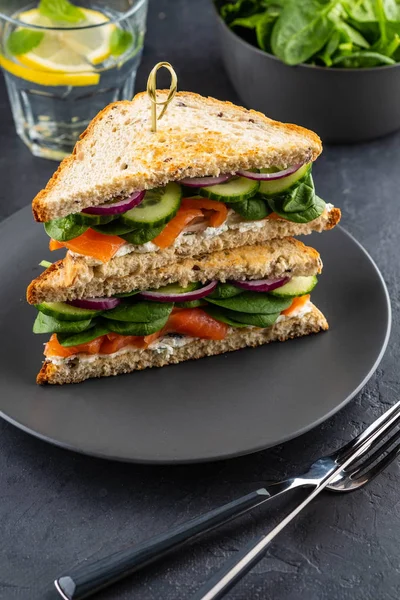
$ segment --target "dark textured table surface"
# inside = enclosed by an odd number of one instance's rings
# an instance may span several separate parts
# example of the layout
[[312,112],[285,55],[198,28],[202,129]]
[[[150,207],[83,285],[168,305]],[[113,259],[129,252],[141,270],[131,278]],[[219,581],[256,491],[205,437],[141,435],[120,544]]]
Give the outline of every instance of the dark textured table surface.
[[[201,466],[155,467],[113,463],[77,455],[41,442],[5,422],[0,423],[0,600],[38,600],[54,598],[50,582],[67,567],[103,556],[127,544],[140,541],[175,524],[263,485],[264,480],[293,474],[316,457],[349,440],[399,397],[400,379],[398,368],[400,356],[399,301],[399,255],[400,134],[358,146],[328,147],[314,169],[319,195],[343,208],[343,225],[367,248],[384,274],[392,300],[394,323],[388,351],[373,379],[345,409],[315,430],[280,447],[243,458]],[[364,489],[348,496],[322,495],[272,544],[266,557],[228,596],[233,600],[321,600],[397,600],[400,596],[400,499],[400,465],[392,464],[386,472]],[[180,88],[238,102],[221,64],[210,5],[206,0],[152,0],[150,7],[146,48],[136,87],[142,91],[148,71],[159,60],[170,60],[178,71]],[[199,542],[176,553],[166,561],[98,595],[99,600],[167,600],[188,598],[208,576],[213,572],[247,540],[269,528],[290,504],[281,504],[268,511],[261,509]],[[32,157],[15,135],[3,83],[0,89],[1,135],[0,178],[0,219],[28,204],[56,167],[54,163]]]

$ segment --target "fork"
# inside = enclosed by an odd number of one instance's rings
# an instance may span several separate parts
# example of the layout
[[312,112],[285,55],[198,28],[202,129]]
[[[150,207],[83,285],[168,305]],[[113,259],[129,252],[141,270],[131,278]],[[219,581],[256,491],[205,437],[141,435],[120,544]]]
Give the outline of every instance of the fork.
[[[229,560],[222,567],[218,572],[207,581],[197,593],[193,595],[191,600],[219,600],[247,573],[263,558],[271,541],[322,491],[330,484],[338,488],[338,491],[350,491],[363,486],[376,476],[392,462],[400,453],[400,444],[396,445],[389,453],[385,453],[400,437],[400,430],[398,431],[382,444],[380,444],[386,432],[400,423],[400,415],[397,410],[387,421],[360,444],[359,442],[353,445],[353,449],[348,445],[337,467],[324,475],[317,483],[309,495],[301,502],[268,533],[257,537],[239,551]],[[351,470],[348,468],[355,463],[356,467]],[[368,454],[370,450],[375,450],[372,454]],[[375,425],[373,424],[364,434]],[[391,412],[391,408],[384,416]],[[367,453],[367,458],[363,458]]]
[[[344,467],[355,452],[359,458],[380,442],[387,432],[398,424],[400,417],[400,401],[375,421],[361,434],[332,454],[317,460],[301,475],[280,482],[269,484],[240,498],[175,527],[140,544],[115,553],[90,564],[79,566],[54,581],[54,585],[63,600],[81,600],[153,562],[185,543],[232,520],[280,495],[297,488],[314,487],[314,491],[323,489],[320,484],[325,481],[324,488],[333,492],[348,492],[362,487],[390,463],[396,456],[399,451],[398,447],[381,460],[376,466],[371,465],[400,435],[396,434],[360,466],[350,470]],[[216,598],[219,596],[205,596],[216,582],[216,577],[222,574],[218,572],[212,583],[208,582],[208,590],[202,588],[196,598]]]

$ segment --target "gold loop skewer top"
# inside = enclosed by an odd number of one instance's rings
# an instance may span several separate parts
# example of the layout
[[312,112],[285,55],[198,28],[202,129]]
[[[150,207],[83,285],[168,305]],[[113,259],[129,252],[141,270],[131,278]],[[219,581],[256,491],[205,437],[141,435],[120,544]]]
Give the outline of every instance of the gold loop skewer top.
[[[177,91],[177,76],[171,64],[167,62],[159,62],[154,66],[149,75],[147,83],[147,93],[151,101],[151,131],[156,133],[157,127],[157,120],[162,118],[166,111],[170,102],[171,102]],[[157,97],[156,80],[157,72],[162,67],[167,68],[171,75],[171,83],[167,99],[162,101],[157,101]],[[163,105],[161,112],[157,118],[157,105]]]

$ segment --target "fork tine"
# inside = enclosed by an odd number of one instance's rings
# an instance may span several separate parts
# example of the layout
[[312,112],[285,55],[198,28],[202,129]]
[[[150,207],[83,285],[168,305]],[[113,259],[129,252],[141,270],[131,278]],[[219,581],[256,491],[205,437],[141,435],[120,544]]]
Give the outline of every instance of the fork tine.
[[372,437],[374,433],[382,426],[383,431],[375,441],[379,441],[384,435],[398,424],[398,420],[394,420],[392,424],[385,428],[385,424],[392,419],[394,415],[400,416],[400,401],[399,401],[377,419],[365,430],[354,439],[346,444],[335,453],[335,457],[337,464],[343,462],[359,447],[368,439]]
[[394,449],[385,456],[368,471],[362,475],[353,479],[357,483],[357,487],[361,487],[369,482],[379,474],[392,462],[393,462],[400,453],[400,443]]
[[[371,454],[367,455],[363,461],[363,457],[364,456],[360,457],[360,461],[356,464],[356,468],[350,471],[344,470],[350,477],[354,479],[354,476],[363,471],[371,465],[373,465],[377,459],[385,453],[400,437],[400,428],[386,441],[380,446]],[[382,436],[378,441],[384,437]]]

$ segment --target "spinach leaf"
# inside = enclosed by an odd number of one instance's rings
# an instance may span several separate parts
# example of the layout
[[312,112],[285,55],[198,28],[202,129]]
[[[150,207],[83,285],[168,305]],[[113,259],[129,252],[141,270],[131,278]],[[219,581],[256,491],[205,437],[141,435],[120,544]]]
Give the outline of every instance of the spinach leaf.
[[279,313],[290,306],[292,302],[292,298],[288,299],[282,299],[265,293],[255,292],[245,292],[237,296],[225,299],[213,299],[209,296],[205,298],[206,301],[226,309],[234,311],[252,314],[266,314]]
[[370,47],[369,43],[362,34],[349,24],[344,21],[338,19],[334,21],[338,32],[343,34],[344,40],[362,48],[366,49]]
[[196,308],[204,306],[206,304],[203,299],[199,299],[201,300],[194,300],[182,302],[177,303],[176,301],[175,306],[181,308]]
[[235,19],[241,18],[246,18],[250,17],[255,14],[262,12],[265,8],[267,3],[262,0],[238,0],[235,2],[230,2],[223,4],[220,9],[221,17],[225,20],[229,26],[234,22]]
[[212,317],[218,321],[225,323],[235,328],[239,328],[248,327],[248,324],[238,322],[232,319],[227,315],[228,311],[218,307],[210,305],[203,309]]
[[65,347],[69,347],[87,343],[110,332],[110,330],[106,322],[100,319],[95,325],[95,326],[88,330],[83,332],[72,335],[67,333],[59,333],[57,336],[58,341],[61,345]]
[[280,13],[279,12],[271,13],[266,12],[261,20],[260,18],[255,26],[257,43],[262,50],[269,52],[271,51],[271,38],[274,25]]
[[122,303],[115,308],[107,311],[103,315],[103,317],[110,320],[139,323],[150,323],[159,319],[168,318],[173,308],[173,303],[164,303],[149,301],[137,301],[139,302],[130,303],[126,302]]
[[71,240],[81,235],[87,231],[88,226],[84,225],[76,225],[73,214],[66,217],[57,219],[44,223],[44,227],[47,234],[52,238],[60,242],[63,242]]
[[377,52],[367,51],[360,51],[345,55],[339,56],[333,60],[333,65],[338,66],[344,66],[347,68],[369,68],[382,65],[391,65],[395,64],[395,60],[390,57]]
[[261,198],[256,196],[241,202],[230,204],[227,203],[227,207],[231,208],[240,215],[246,220],[259,220],[263,219],[268,216],[271,212],[266,202]]
[[377,17],[375,9],[375,0],[363,0],[356,2],[348,2],[344,3],[344,7],[353,21],[363,23],[377,22]]
[[395,33],[393,39],[390,41],[385,49],[385,52],[386,56],[393,57],[397,63],[399,60],[399,58],[396,54],[400,45],[400,35],[397,33]]
[[205,299],[211,298],[216,299],[224,299],[233,297],[238,295],[244,293],[243,289],[237,287],[232,284],[228,283],[218,283],[216,289],[210,294]]
[[225,309],[224,312],[225,316],[232,320],[242,324],[244,324],[262,328],[266,328],[272,326],[276,321],[280,314],[279,312],[267,314],[250,314],[243,312],[237,312]]
[[332,33],[327,43],[319,57],[325,64],[328,67],[332,65],[332,56],[336,51],[339,45],[341,37],[340,31],[336,29]]
[[272,6],[263,13],[252,14],[251,16],[236,18],[230,25],[231,28],[238,27],[255,30],[257,42],[260,48],[266,51],[270,51],[270,42],[273,26],[280,14],[280,7],[276,6],[277,7]]
[[140,245],[148,242],[152,240],[160,234],[165,227],[165,225],[155,228],[139,229],[135,229],[129,233],[123,234],[120,236],[128,242],[135,245]]
[[322,199],[315,195],[314,202],[309,208],[303,211],[294,213],[287,213],[282,210],[282,198],[273,198],[269,199],[270,206],[274,212],[283,218],[292,222],[301,223],[307,223],[319,217],[325,210],[326,204]]
[[116,219],[111,222],[103,225],[92,226],[92,229],[100,233],[107,235],[116,235],[121,236],[128,233],[132,231],[132,226],[126,225],[119,219]]
[[290,192],[282,197],[282,210],[286,213],[292,213],[301,212],[308,209],[313,205],[315,197],[315,191],[311,173],[309,173],[304,181],[303,181],[295,188]]
[[39,312],[33,326],[33,333],[37,334],[52,333],[70,333],[68,334],[77,333],[86,330],[93,326],[91,319],[76,321],[60,321],[43,313]]
[[158,331],[162,329],[166,325],[168,318],[168,316],[149,322],[126,322],[114,321],[110,320],[108,324],[110,331],[123,335],[127,335],[144,336],[149,335]]
[[397,0],[381,0],[384,14],[388,22],[389,21],[399,21],[400,19],[400,9],[399,4],[395,1]]
[[332,0],[324,5],[316,0],[303,0],[299,2],[295,0],[288,0],[272,32],[271,45],[274,54],[288,65],[295,65],[306,61],[321,50],[330,37],[334,28],[334,24],[329,18],[329,13],[340,0]]
[[230,27],[243,27],[251,29],[255,29],[259,21],[263,19],[264,17],[264,13],[260,13],[258,14],[254,14],[250,16],[246,17],[240,17],[235,19],[230,25]]
[[373,67],[400,62],[400,2],[395,0],[238,0],[215,0],[222,17],[232,27],[246,40],[267,52],[271,52],[288,65],[295,65],[301,63],[321,64],[327,67],[354,68]]

